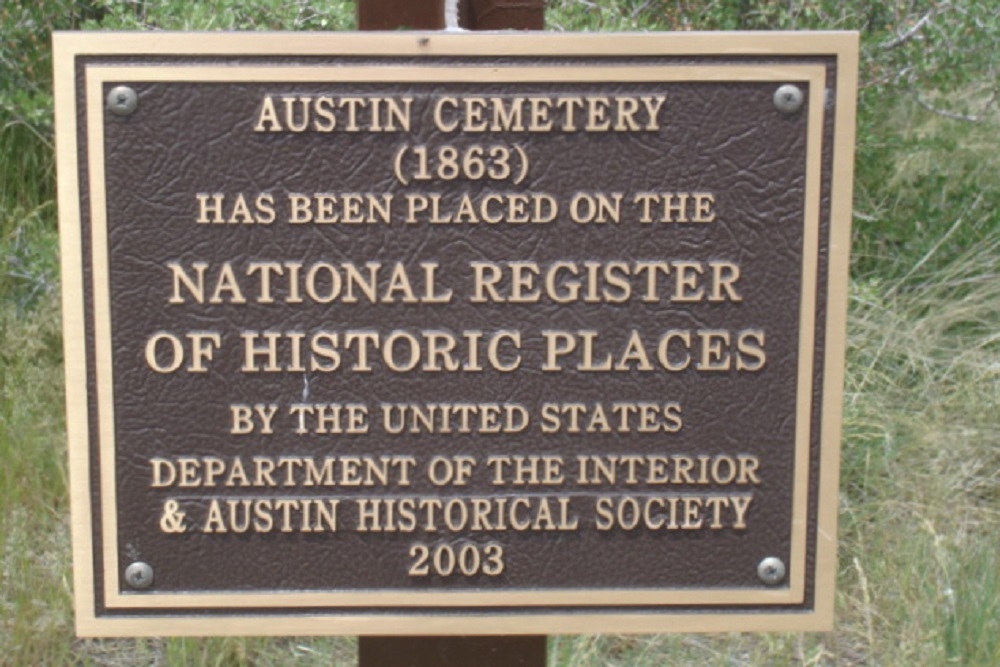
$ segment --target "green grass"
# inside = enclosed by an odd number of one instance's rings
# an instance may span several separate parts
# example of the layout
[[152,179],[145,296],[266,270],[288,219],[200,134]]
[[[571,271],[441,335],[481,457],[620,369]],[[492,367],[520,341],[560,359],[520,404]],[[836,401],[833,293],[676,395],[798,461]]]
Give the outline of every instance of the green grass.
[[[546,16],[552,30],[634,30],[851,28],[863,30],[855,219],[842,463],[837,625],[833,633],[552,637],[549,662],[553,667],[697,665],[926,665],[987,667],[1000,664],[1000,332],[1000,120],[994,103],[1000,19],[986,2],[915,3],[707,0],[701,2],[553,0]],[[353,29],[351,3],[265,0],[156,1],[8,0],[0,10],[0,665],[351,665],[356,647],[352,638],[77,640],[72,625],[61,341],[47,37],[51,28],[188,29]],[[931,18],[913,37],[896,44],[925,14]],[[976,115],[978,122],[953,121],[948,114]]]
[[[859,285],[852,300],[850,369],[846,391],[842,494],[842,597],[849,601],[841,622],[857,620],[877,664],[996,664],[1000,657],[997,575],[1000,549],[1000,422],[995,411],[1000,390],[1000,239],[995,230],[991,239],[940,267],[919,288],[905,289],[899,283]],[[882,639],[889,633],[896,641]]]
[[72,638],[68,573],[69,550],[66,489],[64,428],[59,317],[55,296],[48,296],[29,312],[18,314],[18,308],[6,306],[0,314],[0,334],[2,338],[0,388],[0,476],[0,575],[0,654],[15,664],[56,664],[67,659]]

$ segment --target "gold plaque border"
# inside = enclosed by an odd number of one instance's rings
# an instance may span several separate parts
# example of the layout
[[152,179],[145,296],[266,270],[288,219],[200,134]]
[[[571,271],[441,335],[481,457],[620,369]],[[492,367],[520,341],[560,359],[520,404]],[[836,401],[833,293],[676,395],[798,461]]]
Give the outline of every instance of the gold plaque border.
[[[353,34],[203,34],[127,34],[57,33],[54,37],[57,145],[69,449],[77,630],[81,636],[133,635],[420,634],[480,633],[484,634],[829,629],[832,625],[843,370],[857,69],[857,34],[849,33],[519,34],[444,35],[435,33]],[[805,204],[800,349],[789,587],[777,589],[541,590],[407,592],[397,591],[246,593],[120,593],[118,576],[108,264],[103,169],[103,82],[170,81],[302,81],[373,81],[798,81],[810,83]],[[199,66],[86,66],[88,177],[91,213],[97,419],[100,457],[100,483],[104,552],[93,553],[86,343],[81,335],[85,320],[76,104],[75,66],[78,55],[144,55],[458,55],[659,56],[666,55],[785,56],[836,55],[837,78],[824,370],[814,604],[813,610],[732,612],[599,609],[609,607],[802,604],[805,588],[809,455],[825,81],[824,65],[605,66],[476,66],[376,65],[336,67]],[[105,604],[109,610],[146,609],[141,617],[98,617],[95,612],[95,560],[103,558]],[[212,617],[155,615],[154,609],[266,609],[266,615]],[[282,615],[279,610],[323,606],[357,608],[358,614]],[[510,612],[448,614],[446,607],[487,607],[510,607]],[[359,613],[408,606],[435,608],[391,615]],[[531,607],[578,606],[579,610],[531,613]]]

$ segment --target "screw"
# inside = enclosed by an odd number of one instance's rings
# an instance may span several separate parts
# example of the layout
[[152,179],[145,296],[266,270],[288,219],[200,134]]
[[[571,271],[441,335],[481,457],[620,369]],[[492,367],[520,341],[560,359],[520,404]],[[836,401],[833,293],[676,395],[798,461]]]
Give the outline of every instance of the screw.
[[786,571],[786,567],[782,560],[776,557],[767,557],[760,562],[757,568],[757,573],[762,582],[768,585],[775,585],[780,583],[785,579]]
[[138,99],[134,90],[127,86],[116,86],[109,91],[106,100],[106,107],[114,114],[123,116],[128,115],[134,112],[137,106]]
[[790,84],[781,85],[776,91],[773,100],[776,108],[783,113],[790,114],[797,112],[801,107],[804,100],[804,96],[802,90],[797,86]]
[[147,563],[138,561],[129,565],[124,572],[125,580],[132,588],[139,589],[147,589],[153,584],[153,569]]

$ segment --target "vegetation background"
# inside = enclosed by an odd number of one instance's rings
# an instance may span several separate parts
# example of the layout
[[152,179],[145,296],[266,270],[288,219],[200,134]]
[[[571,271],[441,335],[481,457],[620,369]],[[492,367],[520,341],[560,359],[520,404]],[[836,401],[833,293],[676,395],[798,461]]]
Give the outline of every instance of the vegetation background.
[[[830,633],[552,637],[549,662],[553,666],[770,665],[1000,665],[1000,271],[1000,78],[1000,5],[986,0],[551,0],[547,13],[548,29],[559,31],[648,30],[652,31],[849,29],[862,32],[862,51],[844,441],[836,631]],[[97,641],[75,639],[72,623],[52,117],[50,33],[53,29],[199,30],[352,30],[354,4],[339,0],[0,0],[0,664],[19,665],[351,665],[355,659],[353,639],[165,639]]]

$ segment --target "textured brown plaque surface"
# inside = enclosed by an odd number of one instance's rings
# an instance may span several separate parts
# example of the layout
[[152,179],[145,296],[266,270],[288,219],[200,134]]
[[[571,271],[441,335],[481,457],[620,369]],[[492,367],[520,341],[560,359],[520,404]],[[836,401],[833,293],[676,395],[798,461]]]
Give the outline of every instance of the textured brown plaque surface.
[[57,109],[77,615],[80,634],[453,634],[825,628],[832,622],[837,482],[856,61],[855,35],[81,35],[57,34]]

